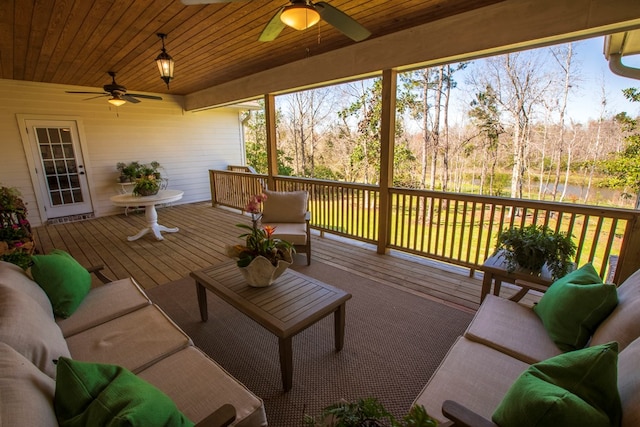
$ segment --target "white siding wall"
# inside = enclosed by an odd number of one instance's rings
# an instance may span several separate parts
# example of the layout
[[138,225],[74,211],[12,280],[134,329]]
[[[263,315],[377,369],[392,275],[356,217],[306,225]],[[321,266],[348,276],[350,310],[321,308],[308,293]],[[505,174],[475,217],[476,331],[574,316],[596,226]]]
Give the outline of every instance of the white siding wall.
[[20,134],[18,114],[36,118],[48,119],[52,118],[77,120],[81,126],[81,137],[84,136],[84,157],[95,215],[102,216],[122,212],[121,208],[113,207],[108,199],[120,188],[116,183],[117,176],[116,163],[136,160],[145,163],[157,160],[164,168],[165,175],[169,178],[169,188],[182,190],[186,193],[180,203],[210,200],[208,169],[224,169],[229,164],[240,164],[243,158],[240,125],[237,108],[225,108],[195,112],[186,112],[182,110],[183,97],[161,94],[163,101],[144,100],[136,105],[128,103],[116,109],[108,104],[106,97],[90,100],[83,100],[93,95],[65,94],[66,90],[94,91],[99,88],[75,87],[0,79],[0,185],[16,187],[20,190],[29,210],[29,219],[33,226],[40,225],[45,218],[40,218],[35,194],[27,164],[27,159]]

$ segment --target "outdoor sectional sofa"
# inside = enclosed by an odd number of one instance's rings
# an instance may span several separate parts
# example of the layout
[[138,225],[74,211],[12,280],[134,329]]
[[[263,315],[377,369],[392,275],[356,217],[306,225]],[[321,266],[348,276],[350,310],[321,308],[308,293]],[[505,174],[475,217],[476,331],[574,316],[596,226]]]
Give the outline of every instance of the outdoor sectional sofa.
[[[541,319],[532,308],[497,296],[487,295],[465,333],[454,344],[414,403],[424,406],[429,414],[443,422],[454,420],[454,425],[495,426],[492,416],[514,384],[527,376],[531,377],[532,365],[541,366],[562,358],[566,363],[554,371],[545,371],[550,376],[568,374],[572,368],[565,360],[616,341],[618,347],[617,364],[614,368],[612,385],[618,389],[622,406],[621,425],[625,427],[640,426],[640,269],[616,289],[618,304],[596,328],[585,349],[563,352],[550,337]],[[536,396],[536,387],[528,389],[515,399],[517,408],[508,408],[520,413],[520,425],[576,425],[564,422],[534,421],[538,415],[542,421],[552,411],[562,407],[562,398],[553,398],[545,403],[540,403],[546,396]],[[573,379],[573,386],[591,387],[590,377],[597,376],[603,368],[591,360],[578,371],[578,379]],[[547,414],[536,414],[536,409],[526,413],[535,403],[543,407]],[[608,398],[612,393],[587,391],[600,398]],[[566,315],[571,316],[567,308]]]
[[116,281],[92,288],[72,315],[64,319],[54,317],[51,302],[42,288],[17,266],[0,261],[0,420],[4,426],[58,426],[53,399],[63,396],[66,390],[56,387],[56,367],[54,360],[62,357],[74,360],[118,365],[144,380],[166,394],[184,416],[197,425],[223,425],[235,417],[234,426],[267,426],[263,402],[194,345],[189,337],[157,306],[152,303],[141,288],[130,278]]

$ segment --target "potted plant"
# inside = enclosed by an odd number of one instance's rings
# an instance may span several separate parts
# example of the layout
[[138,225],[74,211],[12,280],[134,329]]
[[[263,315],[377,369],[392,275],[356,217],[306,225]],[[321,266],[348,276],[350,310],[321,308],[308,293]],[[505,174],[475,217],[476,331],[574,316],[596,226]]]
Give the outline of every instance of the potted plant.
[[146,175],[136,180],[132,193],[137,196],[149,196],[157,194],[159,190],[160,186],[160,180],[156,179],[154,175]]
[[35,249],[35,244],[27,216],[27,210],[25,205],[18,190],[14,188],[4,186],[0,188],[0,260],[10,262],[20,266],[24,269],[28,267],[31,261],[31,255]]
[[119,182],[123,183],[128,182],[134,182],[143,177],[153,175],[158,180],[162,179],[160,170],[162,167],[159,162],[153,161],[148,164],[142,164],[138,161],[133,161],[129,163],[117,162],[116,168],[119,172]]
[[140,177],[139,171],[140,167],[140,163],[136,161],[128,163],[120,162],[117,163],[116,167],[120,174],[119,178],[119,182],[123,183],[128,182],[134,182],[136,178]]
[[560,231],[555,232],[546,226],[532,224],[524,227],[504,229],[499,235],[496,251],[502,251],[506,261],[508,272],[512,272],[519,268],[532,271],[534,273],[540,274],[542,267],[546,264],[554,280],[567,274],[571,269],[573,265],[572,259],[576,252],[576,246],[569,235]]
[[370,397],[354,402],[342,401],[324,408],[321,414],[316,417],[305,415],[304,420],[305,425],[311,427],[382,427],[386,426],[391,427],[436,427],[438,424],[436,420],[430,417],[423,406],[413,406],[405,417],[401,420],[396,420],[384,407],[377,399]]
[[245,245],[236,245],[227,247],[227,255],[237,259],[237,264],[249,285],[256,287],[270,286],[292,263],[292,253],[295,249],[292,244],[284,240],[272,237],[275,227],[269,226],[258,226],[261,217],[260,208],[261,203],[268,197],[264,194],[252,196],[244,210],[252,215],[252,225],[237,224],[237,226],[248,231],[238,236],[245,239]]

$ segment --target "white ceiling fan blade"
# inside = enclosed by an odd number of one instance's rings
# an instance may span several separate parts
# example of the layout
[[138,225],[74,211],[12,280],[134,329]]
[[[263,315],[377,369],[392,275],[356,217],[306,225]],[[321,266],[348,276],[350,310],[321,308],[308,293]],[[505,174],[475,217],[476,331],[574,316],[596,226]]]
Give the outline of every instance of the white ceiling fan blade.
[[283,5],[278,11],[271,19],[265,27],[262,32],[258,40],[262,42],[266,42],[273,41],[277,37],[286,26],[281,20],[280,17],[285,8]]
[[345,13],[325,2],[318,2],[313,5],[316,10],[325,21],[336,28],[345,35],[355,41],[361,41],[367,38],[371,35],[370,31],[361,25],[355,20]]

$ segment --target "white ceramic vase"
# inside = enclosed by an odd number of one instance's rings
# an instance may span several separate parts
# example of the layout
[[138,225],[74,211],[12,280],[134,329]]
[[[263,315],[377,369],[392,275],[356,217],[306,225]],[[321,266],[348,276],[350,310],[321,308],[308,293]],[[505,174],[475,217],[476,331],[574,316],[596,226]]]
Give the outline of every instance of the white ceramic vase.
[[288,253],[287,260],[279,260],[277,266],[275,266],[266,258],[262,256],[256,257],[248,266],[239,268],[242,274],[249,285],[253,287],[267,287],[274,283],[276,279],[280,277],[284,272],[292,263],[291,253]]

